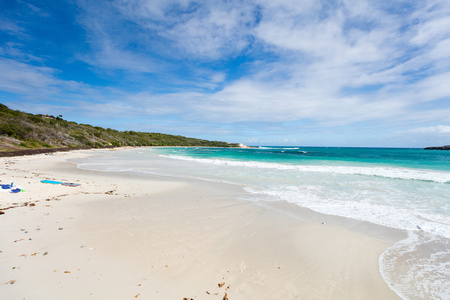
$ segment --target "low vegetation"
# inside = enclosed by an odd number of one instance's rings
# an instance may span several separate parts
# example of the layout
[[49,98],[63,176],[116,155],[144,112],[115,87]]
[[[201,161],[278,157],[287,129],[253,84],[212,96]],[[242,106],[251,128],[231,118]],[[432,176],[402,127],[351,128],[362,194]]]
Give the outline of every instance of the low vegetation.
[[237,147],[239,144],[232,144],[224,142],[210,141],[175,135],[130,131],[122,131],[66,121],[60,116],[36,115],[10,109],[6,106],[0,103],[0,151],[12,151],[30,149],[61,148],[99,148],[129,146],[196,146],[219,147]]

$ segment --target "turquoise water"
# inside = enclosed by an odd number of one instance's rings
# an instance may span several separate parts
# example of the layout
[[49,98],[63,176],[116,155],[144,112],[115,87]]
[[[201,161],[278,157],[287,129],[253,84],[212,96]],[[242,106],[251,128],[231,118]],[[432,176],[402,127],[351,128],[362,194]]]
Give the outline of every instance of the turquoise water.
[[348,148],[326,147],[259,147],[257,148],[229,149],[205,148],[185,148],[181,150],[177,148],[166,149],[165,153],[181,154],[197,158],[224,159],[280,163],[293,164],[318,165],[336,165],[349,166],[353,165],[366,166],[386,166],[435,170],[450,171],[450,151],[439,151],[416,149],[372,148]]
[[239,149],[209,148],[142,148],[112,152],[102,157],[97,157],[79,162],[79,167],[88,169],[121,172],[135,172],[177,177],[226,182],[241,185],[246,193],[242,196],[242,200],[259,202],[276,201],[286,201],[322,213],[355,219],[403,230],[408,233],[408,238],[390,247],[380,259],[380,271],[393,290],[406,299],[450,299],[450,151],[409,149],[298,147],[260,147]]

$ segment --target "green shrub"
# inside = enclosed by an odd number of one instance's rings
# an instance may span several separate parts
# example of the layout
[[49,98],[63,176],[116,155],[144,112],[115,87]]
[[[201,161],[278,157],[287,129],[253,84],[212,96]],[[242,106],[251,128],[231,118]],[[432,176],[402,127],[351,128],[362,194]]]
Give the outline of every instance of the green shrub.
[[19,146],[29,148],[34,148],[34,147],[24,142],[21,142],[19,145]]
[[27,139],[29,134],[32,130],[33,129],[29,127],[24,125],[20,126],[15,124],[9,123],[3,123],[5,124],[0,124],[0,135],[5,135],[16,138],[20,140],[25,140]]
[[28,118],[31,122],[36,123],[42,123],[43,121],[42,117],[35,115],[29,115]]

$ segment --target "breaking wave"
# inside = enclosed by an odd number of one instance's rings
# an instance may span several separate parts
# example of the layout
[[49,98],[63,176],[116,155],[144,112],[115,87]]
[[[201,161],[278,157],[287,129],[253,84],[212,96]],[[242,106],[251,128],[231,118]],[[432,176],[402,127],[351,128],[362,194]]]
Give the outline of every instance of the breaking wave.
[[162,157],[180,160],[193,161],[201,163],[218,165],[253,168],[284,170],[291,170],[303,172],[312,172],[329,173],[353,175],[374,176],[394,179],[427,181],[439,183],[450,183],[450,173],[430,170],[417,170],[404,168],[384,167],[370,167],[348,166],[334,166],[312,165],[305,165],[283,164],[266,162],[250,161],[240,161],[216,159],[197,158],[175,155],[159,155]]

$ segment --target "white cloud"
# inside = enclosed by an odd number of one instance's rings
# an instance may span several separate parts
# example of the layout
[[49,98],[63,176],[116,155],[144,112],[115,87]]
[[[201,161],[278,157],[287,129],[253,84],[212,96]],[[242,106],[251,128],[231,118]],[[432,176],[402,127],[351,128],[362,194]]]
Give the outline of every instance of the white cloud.
[[44,60],[29,53],[22,51],[23,45],[17,44],[18,43],[7,42],[1,47],[0,48],[0,55],[6,57],[13,58],[19,61],[24,62],[40,62],[40,63],[44,62]]
[[214,83],[219,83],[225,81],[226,77],[226,73],[222,72],[215,72],[215,73],[211,75],[211,81]]
[[0,31],[2,31],[6,33],[11,35],[26,36],[25,31],[25,29],[21,26],[18,25],[14,22],[5,18],[1,17],[0,20]]
[[442,99],[450,96],[450,72],[439,74],[430,76],[418,82],[415,88],[417,91],[416,97],[421,97],[421,101],[430,101]]
[[442,125],[438,125],[436,126],[424,127],[416,128],[406,131],[410,133],[425,134],[450,134],[450,126]]
[[178,57],[189,58],[192,54],[194,59],[218,59],[222,58],[226,55],[234,55],[238,53],[248,45],[250,40],[249,29],[253,26],[254,20],[251,7],[248,7],[244,2],[237,5],[232,0],[231,2],[212,5],[206,5],[201,9],[189,13],[186,19],[180,22],[174,22],[174,26],[169,30],[161,32],[158,34],[174,43],[179,50]]
[[450,50],[449,52],[450,46],[450,38],[444,40],[438,41],[433,49],[432,48],[428,54],[429,55],[430,55],[432,60],[442,62],[443,65],[436,66],[439,67],[449,67],[450,59]]
[[9,59],[1,58],[0,56],[0,68],[3,72],[0,72],[0,89],[9,92],[21,94],[31,94],[35,93],[40,94],[48,94],[55,90],[58,80],[53,76],[56,70],[46,67],[42,67],[34,66]]
[[139,53],[124,49],[116,45],[111,41],[106,38],[97,41],[98,45],[99,51],[94,54],[89,56],[83,55],[80,56],[81,59],[93,65],[107,69],[124,70],[132,72],[147,73],[161,72],[161,71],[165,70],[164,63],[160,61],[151,58],[142,53]]
[[416,12],[411,16],[414,20],[416,24],[415,26],[416,32],[415,36],[411,40],[412,43],[419,45],[427,45],[433,42],[433,44],[441,39],[450,37],[450,33],[448,29],[450,26],[450,16],[449,18],[450,9],[447,0],[430,0],[423,3],[423,10],[421,10]]
[[[254,21],[253,9],[245,3],[230,1],[225,2],[169,1],[116,1],[97,4],[87,1],[77,1],[84,12],[79,17],[80,22],[87,29],[91,37],[90,41],[95,53],[85,60],[94,65],[99,65],[106,68],[161,73],[160,67],[163,59],[176,60],[184,59],[193,60],[214,60],[237,54],[249,44],[249,29]],[[138,60],[146,67],[139,68]],[[134,61],[133,56],[137,57]]]

